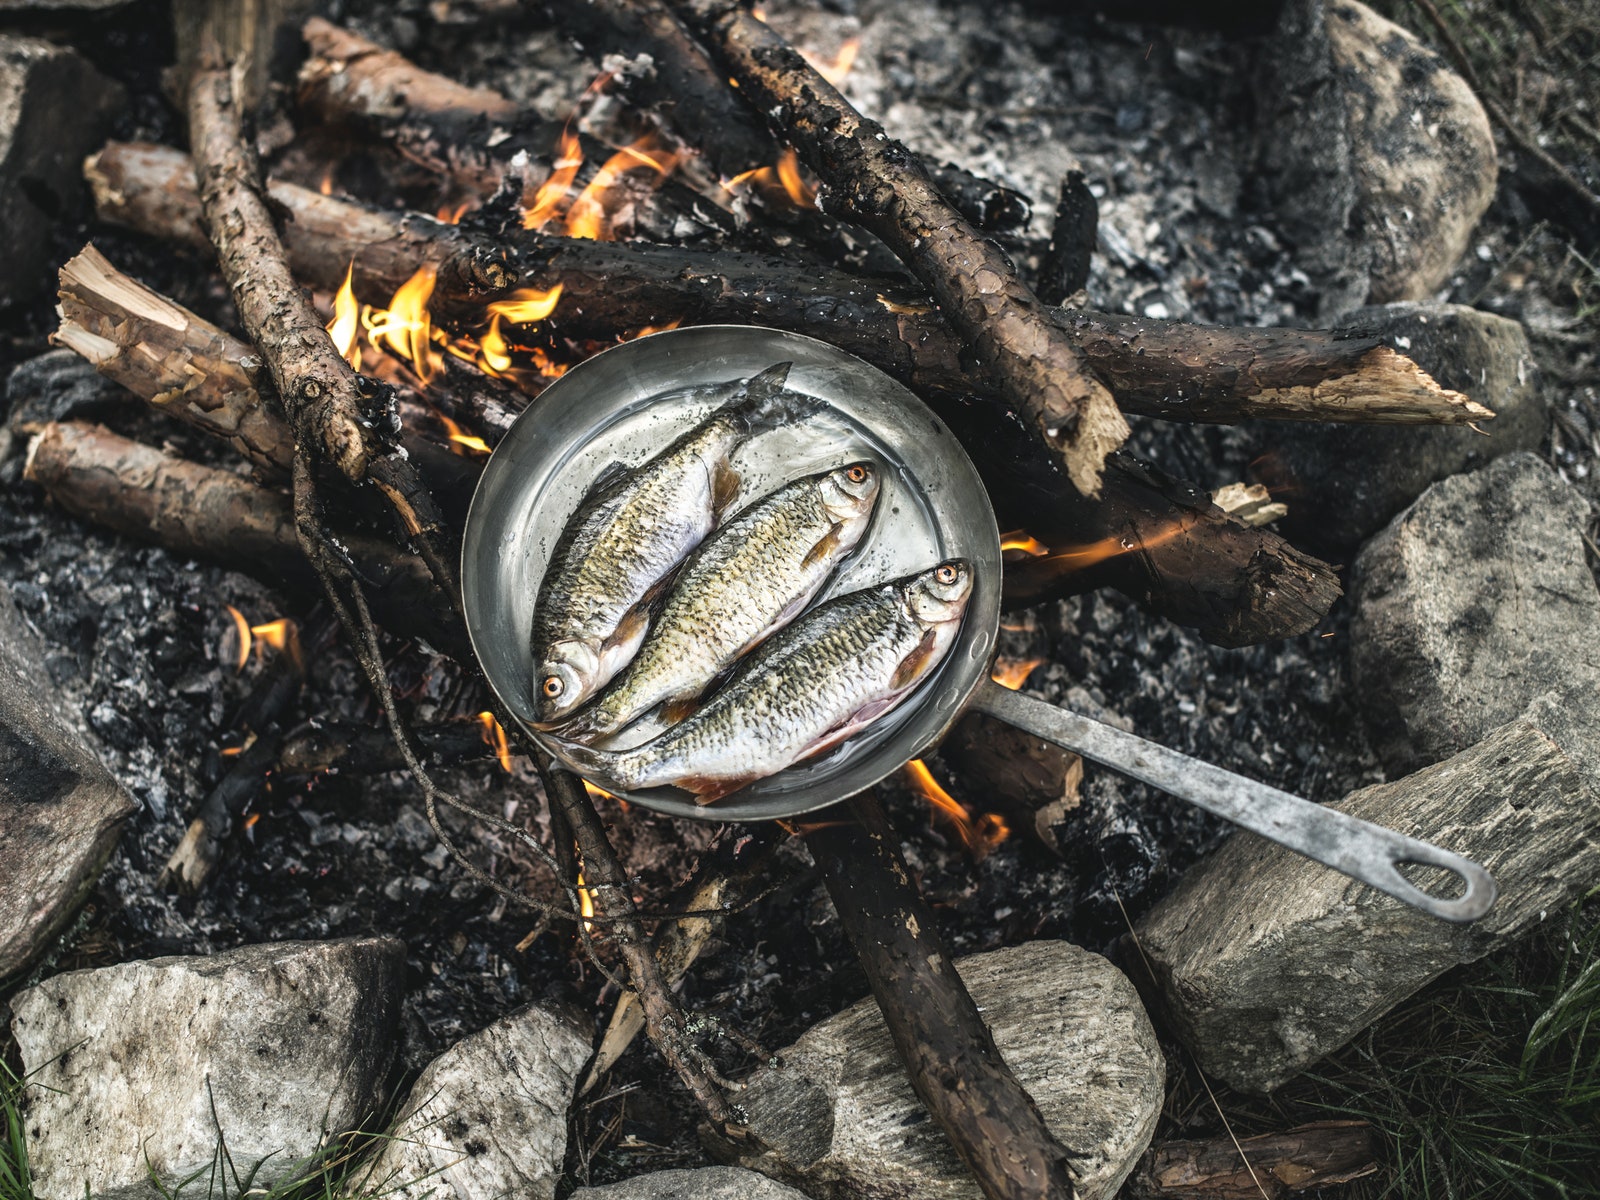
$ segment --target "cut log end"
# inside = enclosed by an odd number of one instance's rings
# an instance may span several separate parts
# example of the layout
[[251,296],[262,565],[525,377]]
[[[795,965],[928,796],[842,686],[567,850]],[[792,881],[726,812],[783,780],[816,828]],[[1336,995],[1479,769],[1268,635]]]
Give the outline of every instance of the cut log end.
[[1096,381],[1089,381],[1081,406],[1076,426],[1069,432],[1060,428],[1043,430],[1046,441],[1060,454],[1070,480],[1082,496],[1099,498],[1107,458],[1125,443],[1131,431],[1111,392]]

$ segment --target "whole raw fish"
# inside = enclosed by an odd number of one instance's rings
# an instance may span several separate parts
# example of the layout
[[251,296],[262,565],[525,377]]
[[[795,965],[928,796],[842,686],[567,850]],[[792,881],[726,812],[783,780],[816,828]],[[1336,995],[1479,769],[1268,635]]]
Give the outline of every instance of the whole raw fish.
[[701,803],[709,803],[843,741],[893,709],[934,669],[954,641],[972,589],[973,570],[965,560],[951,560],[921,573],[828,601],[779,633],[742,664],[724,688],[694,715],[637,748],[613,752],[570,744],[563,749],[570,763],[616,791],[674,785],[695,794]]
[[815,407],[816,401],[783,390],[791,364],[783,362],[749,379],[730,402],[640,466],[604,474],[582,501],[553,550],[537,599],[531,629],[535,722],[543,728],[559,722],[587,700],[633,658],[647,631],[651,604],[674,570],[711,532],[736,493],[739,480],[729,461],[736,448],[755,435],[800,418]]
[[841,560],[857,546],[868,527],[880,489],[881,474],[873,462],[860,462],[797,480],[749,506],[720,527],[687,561],[637,656],[598,699],[561,730],[561,737],[588,741],[606,737],[658,705],[676,706],[697,698],[721,671],[804,611]]

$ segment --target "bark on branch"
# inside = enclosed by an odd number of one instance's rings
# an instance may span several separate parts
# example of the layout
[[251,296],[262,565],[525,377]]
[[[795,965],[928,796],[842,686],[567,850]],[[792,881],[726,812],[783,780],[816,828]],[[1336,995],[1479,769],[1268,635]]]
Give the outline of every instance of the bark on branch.
[[1026,418],[1033,432],[1061,457],[1073,485],[1084,495],[1098,495],[1105,456],[1125,442],[1129,429],[1109,390],[1095,375],[1002,250],[979,233],[944,198],[917,157],[858,112],[791,46],[755,16],[719,0],[684,0],[675,6],[739,82],[741,96],[785,135],[826,186],[818,201],[825,210],[863,227],[883,241],[931,292],[964,344],[982,361],[997,388]]

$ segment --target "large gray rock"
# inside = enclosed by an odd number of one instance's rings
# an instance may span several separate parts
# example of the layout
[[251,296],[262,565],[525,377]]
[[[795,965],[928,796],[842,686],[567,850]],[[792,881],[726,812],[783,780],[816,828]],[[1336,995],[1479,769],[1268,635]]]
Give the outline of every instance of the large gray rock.
[[135,805],[96,757],[80,724],[70,716],[70,707],[54,697],[42,647],[14,606],[9,591],[0,586],[0,980],[18,973],[46,947],[89,891]]
[[29,1163],[38,1200],[80,1200],[90,1197],[153,1197],[152,1171],[167,1185],[214,1166],[224,1138],[228,1157],[241,1178],[261,1163],[257,1185],[283,1179],[338,1136],[369,1121],[380,1112],[399,1008],[405,946],[394,938],[374,937],[321,943],[289,942],[252,946],[209,957],[171,957],[58,975],[11,998],[12,1027],[30,1083],[25,1110]]
[[[1354,683],[1364,702],[1373,742],[1392,775],[1437,760],[1477,742],[1522,712],[1538,696],[1552,692],[1600,755],[1600,595],[1586,561],[1584,536],[1589,504],[1543,461],[1527,453],[1505,457],[1482,470],[1438,483],[1367,546],[1356,562],[1351,591],[1354,608],[1350,637]],[[1572,749],[1586,763],[1590,755],[1581,743]]]
[[757,1173],[734,1167],[713,1167],[694,1170],[675,1170],[652,1173],[604,1186],[577,1189],[568,1200],[806,1200],[805,1195]]
[[401,1200],[487,1200],[511,1195],[526,1200],[552,1200],[563,1168],[567,1134],[567,1113],[581,1067],[591,1055],[590,1033],[574,1019],[537,1006],[527,1006],[462,1040],[428,1066],[415,1083],[384,1146],[366,1175],[374,1192]]
[[[1039,941],[959,960],[954,964],[988,1023],[1004,1059],[1037,1103],[1050,1129],[1075,1158],[1071,1169],[1080,1200],[1112,1196],[1150,1141],[1164,1097],[1165,1064],[1148,1018],[1130,982],[1105,959],[1064,942]],[[760,1153],[717,1142],[712,1151],[827,1200],[891,1200],[910,1196],[957,1200],[978,1200],[979,1190],[911,1088],[875,1002],[869,998],[820,1023],[778,1056],[781,1064],[757,1071],[739,1100],[752,1129],[770,1148]]]
[[75,209],[82,192],[81,162],[87,153],[99,145],[124,94],[120,86],[103,78],[86,59],[69,49],[38,38],[0,35],[0,214],[0,308],[29,297],[45,286],[50,277],[51,231],[57,219]]
[[1550,418],[1525,331],[1518,322],[1460,305],[1397,303],[1366,308],[1350,315],[1341,325],[1362,336],[1372,336],[1410,357],[1439,382],[1494,410],[1497,415],[1479,426],[1411,426],[1258,422],[1252,431],[1259,450],[1255,474],[1289,504],[1285,533],[1334,549],[1349,550],[1359,546],[1436,481],[1482,466],[1507,453],[1538,448]]
[[1263,117],[1262,166],[1286,236],[1295,244],[1306,270],[1324,287],[1323,314],[1339,313],[1365,302],[1427,299],[1439,290],[1467,247],[1473,229],[1493,198],[1497,177],[1496,149],[1486,113],[1466,83],[1413,35],[1354,0],[1288,0],[1276,36],[1263,45],[1256,93]]
[[1595,730],[1576,731],[1555,697],[1545,697],[1472,748],[1404,779],[1360,790],[1332,807],[1449,848],[1487,866],[1497,882],[1500,897],[1487,916],[1470,926],[1445,923],[1251,834],[1237,832],[1218,852],[1194,868],[1136,928],[1141,959],[1149,964],[1167,1021],[1206,1071],[1241,1090],[1267,1092],[1346,1043],[1384,1013],[1450,968],[1505,946],[1600,882],[1600,795],[1575,759]]

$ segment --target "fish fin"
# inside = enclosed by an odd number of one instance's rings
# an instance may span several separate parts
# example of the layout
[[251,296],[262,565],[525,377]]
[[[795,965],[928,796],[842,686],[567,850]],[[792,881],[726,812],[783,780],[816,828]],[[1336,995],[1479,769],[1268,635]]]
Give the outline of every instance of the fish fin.
[[938,640],[934,630],[928,630],[915,648],[901,661],[891,680],[891,688],[897,692],[916,680],[925,671],[937,648]]
[[601,644],[599,686],[603,686],[618,674],[636,655],[650,627],[653,614],[649,596],[626,613],[611,635]]
[[669,701],[661,705],[658,714],[659,719],[669,725],[675,725],[686,719],[699,709],[700,703],[698,696]]
[[765,432],[811,416],[822,408],[822,403],[814,397],[786,390],[786,382],[793,362],[785,362],[774,365],[745,381],[727,410],[741,421],[749,433]]
[[835,525],[815,544],[802,561],[802,570],[806,570],[831,558],[837,551],[842,541],[841,526]]
[[725,459],[718,463],[713,472],[712,489],[713,508],[716,522],[720,524],[724,515],[731,506],[735,499],[742,481],[741,474]]
[[870,725],[897,704],[904,693],[898,693],[869,702],[834,729],[823,735],[805,749],[796,761],[802,761],[830,750]]
[[621,461],[613,460],[604,467],[587,489],[580,504],[580,508],[591,499],[630,473],[631,469]]
[[674,786],[693,793],[699,805],[711,804],[755,782],[760,776],[752,775],[732,778],[690,776],[675,782]]

